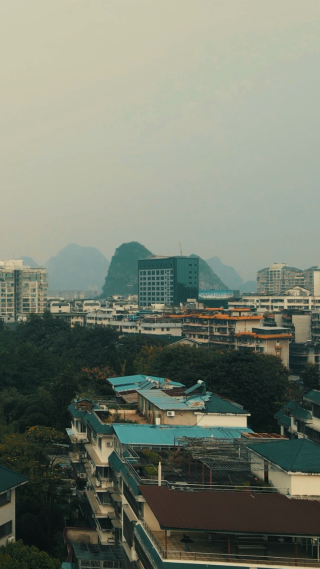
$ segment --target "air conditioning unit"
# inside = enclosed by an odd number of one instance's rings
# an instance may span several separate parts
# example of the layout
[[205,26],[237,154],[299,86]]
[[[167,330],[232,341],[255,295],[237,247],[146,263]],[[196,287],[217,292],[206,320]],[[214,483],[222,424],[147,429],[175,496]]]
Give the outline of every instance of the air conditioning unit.
[[112,447],[113,446],[113,442],[111,441],[106,441],[106,447]]
[[79,476],[79,478],[85,479],[87,477],[86,473],[80,473]]
[[7,544],[15,542],[15,537],[13,536],[11,536],[7,538]]
[[167,411],[167,416],[170,417],[174,417],[175,415],[175,411]]

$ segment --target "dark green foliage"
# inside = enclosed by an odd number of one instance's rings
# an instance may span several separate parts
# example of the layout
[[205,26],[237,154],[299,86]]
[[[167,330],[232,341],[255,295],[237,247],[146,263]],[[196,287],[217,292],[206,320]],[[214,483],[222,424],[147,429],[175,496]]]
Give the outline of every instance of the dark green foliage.
[[308,363],[304,372],[302,372],[301,377],[301,378],[303,382],[304,392],[306,393],[313,389],[319,389],[319,378],[320,380],[318,366],[314,364]]
[[204,380],[211,391],[231,399],[240,404],[250,413],[249,424],[253,429],[260,432],[273,430],[277,427],[273,416],[285,400],[289,384],[287,371],[279,358],[269,355],[257,354],[250,352],[226,351],[226,352],[192,348],[185,346],[179,347],[168,347],[162,350],[145,350],[137,359],[137,366],[144,367],[144,373],[167,378],[181,382],[190,387],[199,379]]
[[102,297],[111,296],[117,294],[124,295],[133,294],[137,294],[138,290],[138,260],[146,258],[153,254],[150,251],[138,242],[123,243],[119,248],[117,248],[113,257],[112,257],[108,272],[102,290]]
[[96,290],[97,295],[100,293],[109,264],[107,260],[99,250],[93,247],[86,247],[74,244],[69,244],[58,252],[56,256],[50,258],[45,265],[48,271],[49,285],[49,290],[70,290],[74,289],[89,290]]
[[31,547],[24,545],[22,541],[17,541],[19,542],[9,544],[5,546],[0,546],[0,565],[1,569],[58,569],[62,566],[60,561],[51,557],[46,553],[33,546]]

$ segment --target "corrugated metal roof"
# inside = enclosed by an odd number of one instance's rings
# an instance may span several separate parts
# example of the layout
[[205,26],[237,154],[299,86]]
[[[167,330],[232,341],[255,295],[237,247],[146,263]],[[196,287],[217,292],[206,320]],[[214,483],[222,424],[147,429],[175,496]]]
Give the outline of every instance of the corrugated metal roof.
[[288,535],[297,535],[320,536],[320,502],[316,501],[288,499],[285,495],[265,493],[201,491],[195,492],[184,492],[156,486],[140,486],[140,490],[160,524],[162,528],[182,530],[198,530],[219,532]]
[[292,411],[292,415],[297,418],[304,420],[312,420],[312,414],[310,411],[303,408],[299,406],[296,406]]
[[16,487],[26,483],[28,481],[27,477],[16,472],[3,466],[0,466],[0,492],[4,492],[7,490],[12,489]]
[[187,411],[194,408],[199,409],[204,408],[206,401],[208,401],[212,393],[208,392],[203,396],[197,395],[186,398],[184,396],[176,397],[171,397],[161,390],[144,390],[141,394],[142,396],[157,407],[162,410],[166,410]]
[[80,410],[75,407],[74,403],[71,403],[68,407],[68,409],[71,414],[74,418],[83,418],[86,412],[85,410]]
[[316,390],[312,390],[308,392],[304,397],[305,400],[314,402],[315,403],[320,404],[320,391]]
[[181,387],[184,387],[184,384],[177,382],[171,381],[170,379],[157,377],[153,376],[139,374],[137,375],[127,376],[123,377],[109,378],[108,381],[113,387],[130,384],[137,384],[145,383],[148,379],[159,382],[160,385],[165,384]]
[[320,447],[311,441],[306,439],[292,439],[272,442],[258,443],[248,445],[248,448],[279,466],[284,470],[288,472],[315,473],[320,474]]
[[252,432],[250,428],[222,427],[212,427],[208,428],[197,426],[176,426],[135,424],[117,424],[113,424],[114,431],[119,440],[123,444],[159,446],[174,446],[176,437],[206,438],[210,437],[214,438],[225,439],[240,438],[243,432]]
[[86,413],[85,417],[84,418],[84,422],[87,426],[89,424],[94,430],[96,433],[103,434],[113,434],[113,428],[111,424],[107,424],[101,423],[95,413]]
[[231,402],[215,394],[211,394],[209,401],[206,402],[205,407],[205,413],[231,414],[242,414],[251,415],[247,411]]
[[286,427],[290,427],[291,425],[291,418],[285,414],[282,410],[280,410],[273,416],[279,421],[277,422]]

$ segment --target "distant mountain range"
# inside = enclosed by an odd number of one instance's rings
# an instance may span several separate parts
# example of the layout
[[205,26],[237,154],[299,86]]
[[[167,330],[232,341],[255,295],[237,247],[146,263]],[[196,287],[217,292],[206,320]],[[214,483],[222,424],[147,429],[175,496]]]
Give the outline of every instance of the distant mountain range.
[[[137,294],[138,290],[138,260],[151,256],[152,252],[138,242],[131,242],[120,245],[115,251],[110,264],[104,256],[98,249],[91,247],[85,247],[74,244],[69,244],[52,257],[43,265],[47,268],[49,280],[49,291],[84,290],[90,291],[96,295],[100,295],[102,290],[102,297],[118,294],[122,295]],[[212,257],[206,261],[194,254],[190,256],[199,257],[199,289],[235,289],[241,292],[256,292],[256,281],[243,282],[243,280],[234,268],[223,264],[219,257]],[[30,257],[22,257],[24,264],[33,267],[39,267],[38,263]]]
[[247,292],[256,292],[256,281],[251,280],[244,282],[243,280],[234,268],[231,266],[226,265],[222,263],[219,257],[212,257],[207,260],[207,264],[211,267],[218,277],[224,281],[229,289],[238,290],[242,293]]
[[[118,294],[125,295],[138,293],[138,272],[137,268],[139,259],[144,259],[152,255],[152,252],[138,242],[123,243],[115,252],[114,256],[112,257],[108,273],[103,288],[102,297]],[[222,282],[203,259],[199,258],[199,288],[207,288],[225,289],[226,285]]]
[[199,255],[192,254],[191,257],[199,257],[199,289],[210,289],[225,290],[229,288],[219,277],[212,269],[207,262],[198,256]]
[[38,263],[37,263],[30,257],[21,257],[22,261],[23,259],[23,264],[26,266],[30,266],[31,268],[35,268],[39,267]]
[[98,249],[91,247],[85,247],[74,244],[69,244],[58,252],[56,256],[51,257],[44,266],[46,267],[48,272],[49,290],[90,290],[99,295],[108,270],[109,263],[102,253]]

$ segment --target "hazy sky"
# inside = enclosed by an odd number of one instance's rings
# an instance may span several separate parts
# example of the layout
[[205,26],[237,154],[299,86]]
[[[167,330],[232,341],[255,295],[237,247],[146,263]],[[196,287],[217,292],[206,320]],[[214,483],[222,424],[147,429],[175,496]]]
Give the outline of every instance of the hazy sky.
[[0,0],[1,117],[0,204],[0,258],[27,255],[42,263],[70,242],[97,247],[110,259],[117,245],[135,239],[159,254],[179,254],[179,240],[185,254],[196,253],[205,258],[217,255],[226,263],[235,266],[244,278],[254,277],[255,270],[279,260],[304,268],[320,262],[319,183],[320,149],[320,0]]

